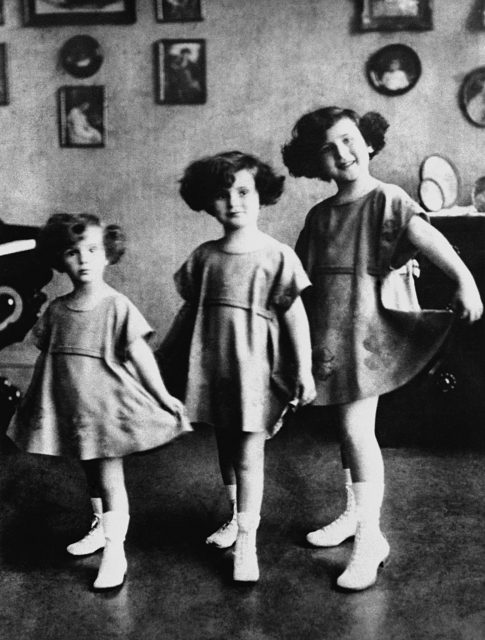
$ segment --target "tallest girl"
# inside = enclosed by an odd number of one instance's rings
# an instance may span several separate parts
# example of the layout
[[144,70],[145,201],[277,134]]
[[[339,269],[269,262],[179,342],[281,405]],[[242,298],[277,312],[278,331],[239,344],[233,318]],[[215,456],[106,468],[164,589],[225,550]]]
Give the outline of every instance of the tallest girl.
[[369,172],[369,160],[383,148],[388,124],[380,114],[370,113],[360,117],[352,110],[328,106],[302,116],[294,127],[291,140],[283,147],[283,159],[291,175],[336,182],[337,192],[311,209],[297,243],[297,252],[313,284],[307,304],[313,344],[313,371],[317,387],[317,405],[337,405],[342,456],[348,503],[343,514],[329,525],[308,534],[307,539],[312,545],[324,547],[335,546],[355,535],[353,552],[349,564],[337,581],[340,587],[352,590],[366,589],[376,581],[378,568],[389,555],[389,544],[380,531],[379,517],[384,491],[384,470],[381,452],[375,436],[375,419],[379,396],[405,384],[429,362],[442,343],[449,327],[451,314],[445,311],[421,311],[417,300],[412,273],[412,256],[419,251],[457,283],[454,300],[457,315],[470,322],[480,319],[483,309],[478,290],[470,272],[442,234],[428,224],[423,211],[400,187],[377,180]]

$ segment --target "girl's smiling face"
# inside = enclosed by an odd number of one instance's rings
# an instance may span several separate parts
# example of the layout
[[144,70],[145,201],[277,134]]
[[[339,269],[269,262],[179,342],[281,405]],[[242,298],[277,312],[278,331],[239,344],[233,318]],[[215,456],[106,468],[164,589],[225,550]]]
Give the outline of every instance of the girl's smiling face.
[[256,227],[260,208],[260,201],[259,194],[256,188],[253,174],[249,170],[243,169],[234,173],[234,183],[228,188],[223,190],[219,195],[215,197],[210,211],[226,230],[233,231],[252,226]]
[[367,178],[369,174],[369,153],[372,149],[366,142],[357,126],[351,119],[343,117],[326,131],[326,139],[320,151],[322,175],[325,179],[333,179],[338,184],[355,182],[362,178]]
[[63,254],[63,261],[66,273],[68,274],[74,284],[80,285],[93,284],[99,284],[103,279],[104,269],[108,263],[104,246],[103,231],[101,227],[91,225],[86,227],[80,240],[71,247],[65,250]]

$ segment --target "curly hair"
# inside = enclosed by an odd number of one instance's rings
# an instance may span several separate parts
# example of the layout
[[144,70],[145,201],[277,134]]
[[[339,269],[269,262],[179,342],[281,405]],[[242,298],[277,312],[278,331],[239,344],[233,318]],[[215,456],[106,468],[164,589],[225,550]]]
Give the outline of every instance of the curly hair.
[[189,207],[195,211],[205,211],[210,213],[214,200],[223,190],[231,187],[235,180],[235,175],[238,171],[247,170],[254,176],[256,190],[258,191],[261,206],[275,204],[283,192],[285,177],[276,175],[271,167],[254,156],[238,151],[229,151],[201,158],[188,165],[180,182],[180,194]]
[[385,134],[389,126],[385,118],[377,112],[369,112],[361,117],[353,110],[333,106],[318,109],[304,115],[298,120],[293,128],[290,141],[282,147],[283,162],[291,174],[296,177],[319,178],[325,180],[321,173],[321,165],[320,161],[321,149],[326,137],[326,131],[343,118],[348,118],[357,126],[367,144],[371,146],[370,158],[374,157],[385,145]]
[[63,255],[65,251],[76,244],[83,236],[87,227],[100,227],[103,231],[103,243],[109,264],[116,264],[125,252],[126,248],[126,237],[121,227],[115,224],[104,225],[96,215],[89,213],[78,213],[74,214],[64,213],[59,213],[51,215],[40,232],[38,248],[41,258],[44,263],[60,272],[64,272]]

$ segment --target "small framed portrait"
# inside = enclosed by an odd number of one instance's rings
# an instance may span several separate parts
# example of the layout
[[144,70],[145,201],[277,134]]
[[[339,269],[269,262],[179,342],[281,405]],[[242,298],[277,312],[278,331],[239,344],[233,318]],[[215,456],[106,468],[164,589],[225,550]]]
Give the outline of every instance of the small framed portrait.
[[202,20],[201,7],[201,0],[155,0],[155,6],[156,20],[159,22],[179,22],[200,21]]
[[206,102],[207,95],[206,84],[206,53],[205,40],[165,40],[155,41],[156,96],[156,102],[160,104],[202,104]]
[[4,1],[2,0],[0,0],[0,25],[4,25],[5,24],[4,19]]
[[78,35],[67,40],[61,48],[59,54],[59,60],[63,69],[72,76],[78,78],[86,78],[95,74],[101,66],[103,61],[103,52],[101,47],[96,39],[88,35]]
[[105,147],[106,129],[106,110],[105,91],[103,86],[64,86],[59,89],[58,98],[60,147],[75,147],[90,148]]
[[485,127],[485,67],[478,67],[466,75],[460,89],[460,104],[463,111],[468,120],[477,127]]
[[0,43],[0,106],[4,106],[9,104],[9,97],[8,76],[7,53],[7,47],[6,43]]
[[24,8],[24,26],[33,26],[70,25],[95,24],[127,24],[134,23],[136,19],[135,0],[23,0]]
[[432,0],[362,0],[362,9],[360,21],[361,30],[368,31],[430,30],[433,28],[432,15]]
[[367,62],[366,69],[368,79],[373,88],[380,93],[390,96],[396,96],[404,94],[414,87],[418,81],[421,74],[421,65],[419,57],[414,50],[406,45],[398,44],[391,44],[380,49],[371,56]]

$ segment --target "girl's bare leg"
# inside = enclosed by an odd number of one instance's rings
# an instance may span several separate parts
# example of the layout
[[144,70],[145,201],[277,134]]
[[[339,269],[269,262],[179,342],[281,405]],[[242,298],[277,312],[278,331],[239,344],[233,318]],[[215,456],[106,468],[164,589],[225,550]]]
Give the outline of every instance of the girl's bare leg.
[[125,484],[123,464],[122,458],[107,458],[99,460],[99,480],[101,495],[105,509],[103,520],[106,543],[98,575],[93,585],[95,589],[108,589],[122,585],[127,568],[127,564],[124,549],[124,543],[129,521],[129,512],[128,497]]
[[81,462],[86,476],[93,513],[93,517],[90,530],[84,537],[77,541],[68,545],[67,550],[70,554],[76,556],[89,555],[105,547],[105,539],[103,525],[103,507],[99,485],[99,467],[98,460],[90,460]]

